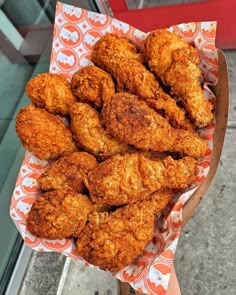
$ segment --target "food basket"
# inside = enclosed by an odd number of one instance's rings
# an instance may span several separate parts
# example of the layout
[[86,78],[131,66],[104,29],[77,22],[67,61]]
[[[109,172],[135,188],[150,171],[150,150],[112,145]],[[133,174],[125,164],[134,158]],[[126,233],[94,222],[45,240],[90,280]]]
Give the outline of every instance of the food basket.
[[[170,27],[169,30],[176,32],[199,49],[202,61],[201,65],[206,83],[204,92],[208,98],[215,102],[216,110],[215,120],[212,125],[200,131],[201,136],[207,140],[208,146],[208,153],[199,163],[199,171],[197,181],[195,185],[173,200],[171,210],[167,209],[159,222],[152,241],[146,247],[142,256],[138,257],[131,265],[116,273],[110,273],[122,281],[127,282],[135,289],[146,294],[165,294],[168,284],[180,232],[182,227],[191,216],[206,192],[215,174],[220,157],[223,144],[227,121],[228,101],[228,83],[226,62],[223,53],[215,48],[216,22],[208,22],[181,24]],[[110,17],[58,2],[57,2],[51,57],[49,72],[61,74],[70,79],[73,73],[81,67],[91,65],[90,57],[93,46],[98,39],[108,32],[113,32],[121,36],[128,37],[141,46],[146,34],[134,28],[127,24]],[[40,160],[27,151],[20,170],[11,202],[10,214],[15,224],[27,245],[33,249],[44,252],[58,252],[82,263],[87,266],[94,267],[79,257],[76,251],[74,242],[70,239],[58,240],[47,240],[34,237],[26,229],[26,219],[31,207],[37,196],[41,194],[37,181],[38,176],[48,167],[48,162]]]

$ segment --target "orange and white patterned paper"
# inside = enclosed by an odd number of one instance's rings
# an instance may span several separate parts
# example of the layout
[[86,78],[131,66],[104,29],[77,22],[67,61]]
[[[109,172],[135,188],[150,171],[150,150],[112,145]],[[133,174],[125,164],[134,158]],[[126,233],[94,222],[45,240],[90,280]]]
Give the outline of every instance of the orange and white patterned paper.
[[[214,124],[200,131],[201,136],[208,141],[208,150],[206,156],[198,163],[199,170],[197,182],[193,187],[175,199],[158,222],[156,231],[152,240],[147,246],[142,256],[138,257],[133,263],[119,272],[112,275],[123,281],[129,282],[133,288],[146,294],[153,294],[164,295],[167,289],[174,257],[182,224],[182,206],[191,196],[197,187],[205,178],[209,169],[212,146],[212,137],[215,128]],[[50,72],[61,74],[71,79],[73,73],[81,67],[91,64],[90,57],[93,47],[97,40],[108,32],[113,32],[121,36],[125,36],[131,39],[140,46],[147,34],[127,24],[110,17],[58,2],[56,10],[53,40],[50,65]],[[11,201],[10,214],[25,242],[28,246],[36,250],[45,252],[54,251],[70,257],[88,266],[94,267],[86,262],[76,252],[74,242],[69,239],[51,241],[34,237],[26,229],[26,221],[27,215],[34,201],[41,192],[37,182],[38,176],[45,170],[48,165],[47,161],[41,161],[27,151],[16,182],[15,189]],[[206,97],[214,102],[215,98],[207,84],[217,84],[218,74],[218,55],[215,47],[216,21],[209,22],[180,24],[172,26],[168,29],[175,32],[197,47],[201,57],[201,68],[205,79],[204,90]]]

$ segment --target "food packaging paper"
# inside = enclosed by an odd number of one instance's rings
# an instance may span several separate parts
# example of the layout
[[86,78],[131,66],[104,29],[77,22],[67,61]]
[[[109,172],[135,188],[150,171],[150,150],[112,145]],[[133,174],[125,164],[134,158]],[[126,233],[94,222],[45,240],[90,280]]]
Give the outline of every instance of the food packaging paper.
[[[199,161],[197,182],[189,189],[176,197],[158,221],[154,237],[146,247],[142,255],[137,258],[133,263],[117,273],[110,274],[123,281],[127,282],[135,289],[142,293],[164,295],[167,289],[182,223],[182,209],[184,204],[206,177],[209,169],[212,147],[212,138],[215,127],[214,123],[209,126],[200,130],[200,135],[208,142],[208,149],[206,155]],[[61,74],[71,79],[73,73],[82,67],[92,64],[90,57],[93,47],[97,40],[109,32],[130,38],[140,47],[147,34],[125,23],[110,17],[58,2],[56,8],[54,30],[49,72]],[[74,243],[71,239],[53,240],[40,239],[33,236],[26,230],[26,221],[28,213],[34,201],[41,193],[36,179],[49,165],[47,161],[41,161],[29,152],[27,150],[17,179],[10,206],[10,215],[27,245],[35,250],[45,252],[58,252],[91,267],[95,267],[84,260],[76,252]],[[213,93],[208,88],[209,84],[216,85],[218,78],[218,55],[215,47],[216,27],[216,21],[195,23],[195,22],[170,26],[169,30],[178,34],[198,48],[201,59],[200,65],[204,78],[204,90],[206,97],[214,103],[216,99]]]

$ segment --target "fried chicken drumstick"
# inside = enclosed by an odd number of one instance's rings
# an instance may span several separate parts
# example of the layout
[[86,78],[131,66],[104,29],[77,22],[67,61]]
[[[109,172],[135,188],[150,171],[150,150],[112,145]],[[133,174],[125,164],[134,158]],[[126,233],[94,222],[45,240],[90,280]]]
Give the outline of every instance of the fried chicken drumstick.
[[79,235],[77,242],[77,252],[88,262],[98,266],[102,269],[110,270],[114,272],[120,270],[131,263],[138,255],[142,254],[145,247],[151,240],[154,234],[156,215],[166,208],[172,197],[172,193],[168,191],[155,193],[146,200],[137,202],[120,208],[111,214],[94,212],[89,215],[89,222]]
[[132,43],[129,39],[124,37],[120,37],[112,33],[108,33],[97,41],[94,47],[91,55],[91,59],[94,64],[99,67],[106,71],[113,76],[116,65],[120,62],[121,59],[126,59],[130,60],[134,59],[142,62],[143,60],[142,55],[138,52],[136,47],[134,43]]
[[104,105],[102,113],[103,120],[109,133],[118,140],[127,144],[133,145],[137,148],[145,151],[166,152],[179,153],[177,154],[191,156],[195,158],[202,157],[206,153],[207,147],[207,143],[196,134],[186,130],[172,128],[168,121],[149,107],[147,105],[144,101],[139,100],[136,96],[125,92],[122,93],[117,93],[111,97],[111,99]]
[[124,153],[128,149],[128,145],[117,142],[112,136],[111,137],[108,133],[103,127],[100,121],[100,115],[97,111],[87,104],[83,103],[77,102],[70,108],[71,124],[71,129],[74,136],[78,144],[85,150],[95,155],[98,159],[102,160],[111,156],[120,153]]
[[134,154],[116,155],[101,163],[94,169],[90,171],[85,181],[85,183],[89,191],[92,201],[96,203],[107,203],[114,206],[119,206],[124,204],[133,203],[146,197],[157,190],[172,189],[179,189],[186,188],[195,181],[196,177],[197,169],[196,170],[197,161],[193,158],[187,156],[179,160],[175,160],[169,156],[161,160],[150,160],[141,153],[132,153]]
[[212,105],[204,96],[203,90],[200,82],[201,72],[198,66],[200,59],[196,48],[192,46],[179,36],[164,29],[159,29],[150,33],[145,40],[143,49],[143,53],[145,60],[151,71],[155,73],[162,81],[165,85],[170,87],[172,93],[178,97],[188,112],[194,124],[198,127],[203,127],[208,125],[213,119],[212,109]]

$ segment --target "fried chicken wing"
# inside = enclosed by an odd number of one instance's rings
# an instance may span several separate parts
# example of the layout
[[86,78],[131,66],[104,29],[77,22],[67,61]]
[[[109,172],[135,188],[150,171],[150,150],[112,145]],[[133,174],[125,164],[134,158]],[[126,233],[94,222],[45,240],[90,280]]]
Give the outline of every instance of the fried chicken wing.
[[137,52],[137,48],[134,43],[132,43],[129,39],[124,37],[120,37],[112,33],[109,33],[104,36],[98,40],[94,47],[91,55],[91,59],[94,64],[99,67],[103,69],[113,76],[114,70],[116,66],[121,61],[119,60],[123,58],[130,59],[134,59],[142,62],[142,55]]
[[197,49],[192,46],[179,36],[164,29],[160,29],[152,32],[148,35],[144,43],[143,52],[144,57],[149,67],[162,81],[165,85],[170,87],[173,94],[177,96],[180,101],[181,101],[188,112],[194,124],[198,127],[203,127],[209,124],[213,120],[212,107],[211,103],[204,97],[203,90],[200,83],[201,72],[198,66],[200,60]]
[[56,114],[60,115],[65,116],[69,114],[69,107],[77,101],[75,96],[73,95],[70,87],[70,83],[66,79],[66,78],[58,74],[47,73],[43,73],[38,75],[30,80],[28,82],[26,86],[26,93],[36,107],[45,108],[50,112]]
[[85,225],[86,223],[88,214],[94,210],[92,203],[86,195],[79,194],[71,190],[61,189],[63,190],[54,190],[50,192],[47,192],[37,198],[30,211],[27,220],[27,229],[36,237],[54,240],[55,239],[60,239],[77,237]]
[[40,159],[45,160],[53,159],[58,157],[72,152],[77,151],[76,145],[72,138],[72,135],[70,131],[61,120],[52,114],[48,113],[46,110],[38,108],[32,105],[27,106],[22,108],[16,117],[16,132],[22,143],[25,148],[31,152]]
[[196,134],[186,130],[172,128],[168,121],[149,107],[147,105],[144,101],[139,100],[135,95],[123,92],[124,93],[117,93],[111,97],[111,99],[104,105],[102,113],[103,120],[107,128],[107,131],[116,139],[124,143],[132,145],[141,150],[148,150],[156,152],[168,152],[177,153],[181,155],[188,155],[195,158],[204,156],[207,149],[207,143]]
[[178,128],[189,130],[193,130],[193,126],[190,122],[188,118],[186,118],[186,113],[184,109],[179,107],[174,99],[167,94],[163,91],[153,73],[147,70],[145,66],[136,60],[132,60],[122,59],[116,67],[114,71],[115,72],[114,77],[117,82],[117,88],[119,92],[126,91],[136,95],[140,98],[146,101],[149,106],[153,108],[158,112],[164,115],[165,118],[167,118],[173,127]]
[[92,201],[99,204],[106,203],[114,206],[118,206],[130,203],[133,203],[146,197],[157,190],[172,189],[182,189],[187,187],[195,181],[197,170],[197,161],[193,158],[187,156],[179,160],[175,160],[169,156],[161,160],[152,160],[146,157],[141,153],[132,153],[134,154],[116,155],[101,163],[94,169],[90,171],[85,181],[87,187]]
[[95,66],[88,66],[80,69],[73,75],[71,83],[71,88],[73,93],[78,97],[80,101],[90,103],[96,107],[101,108],[104,102],[108,100],[115,92],[115,88],[114,83],[111,76],[106,72],[99,68]]
[[155,215],[160,213],[167,206],[170,201],[172,196],[171,192],[165,191],[167,192],[154,193],[149,199],[121,207],[111,214],[94,212],[89,215],[89,222],[80,234],[77,241],[77,252],[88,262],[100,267],[102,269],[114,272],[118,271],[130,264],[137,256],[141,255],[145,247],[151,240],[154,234],[156,217]]
[[71,129],[74,136],[79,145],[89,152],[93,154],[101,160],[109,157],[115,154],[124,153],[128,149],[128,145],[117,142],[112,136],[110,136],[107,132],[102,125],[100,121],[100,115],[97,111],[87,104],[78,102],[72,106],[70,110],[71,122]]
[[58,159],[42,174],[40,176],[37,180],[42,190],[46,191],[56,189],[65,189],[70,188],[82,193],[86,191],[86,189],[84,185],[83,178],[87,175],[90,170],[94,169],[97,165],[96,158],[92,155],[85,152],[74,152]]

